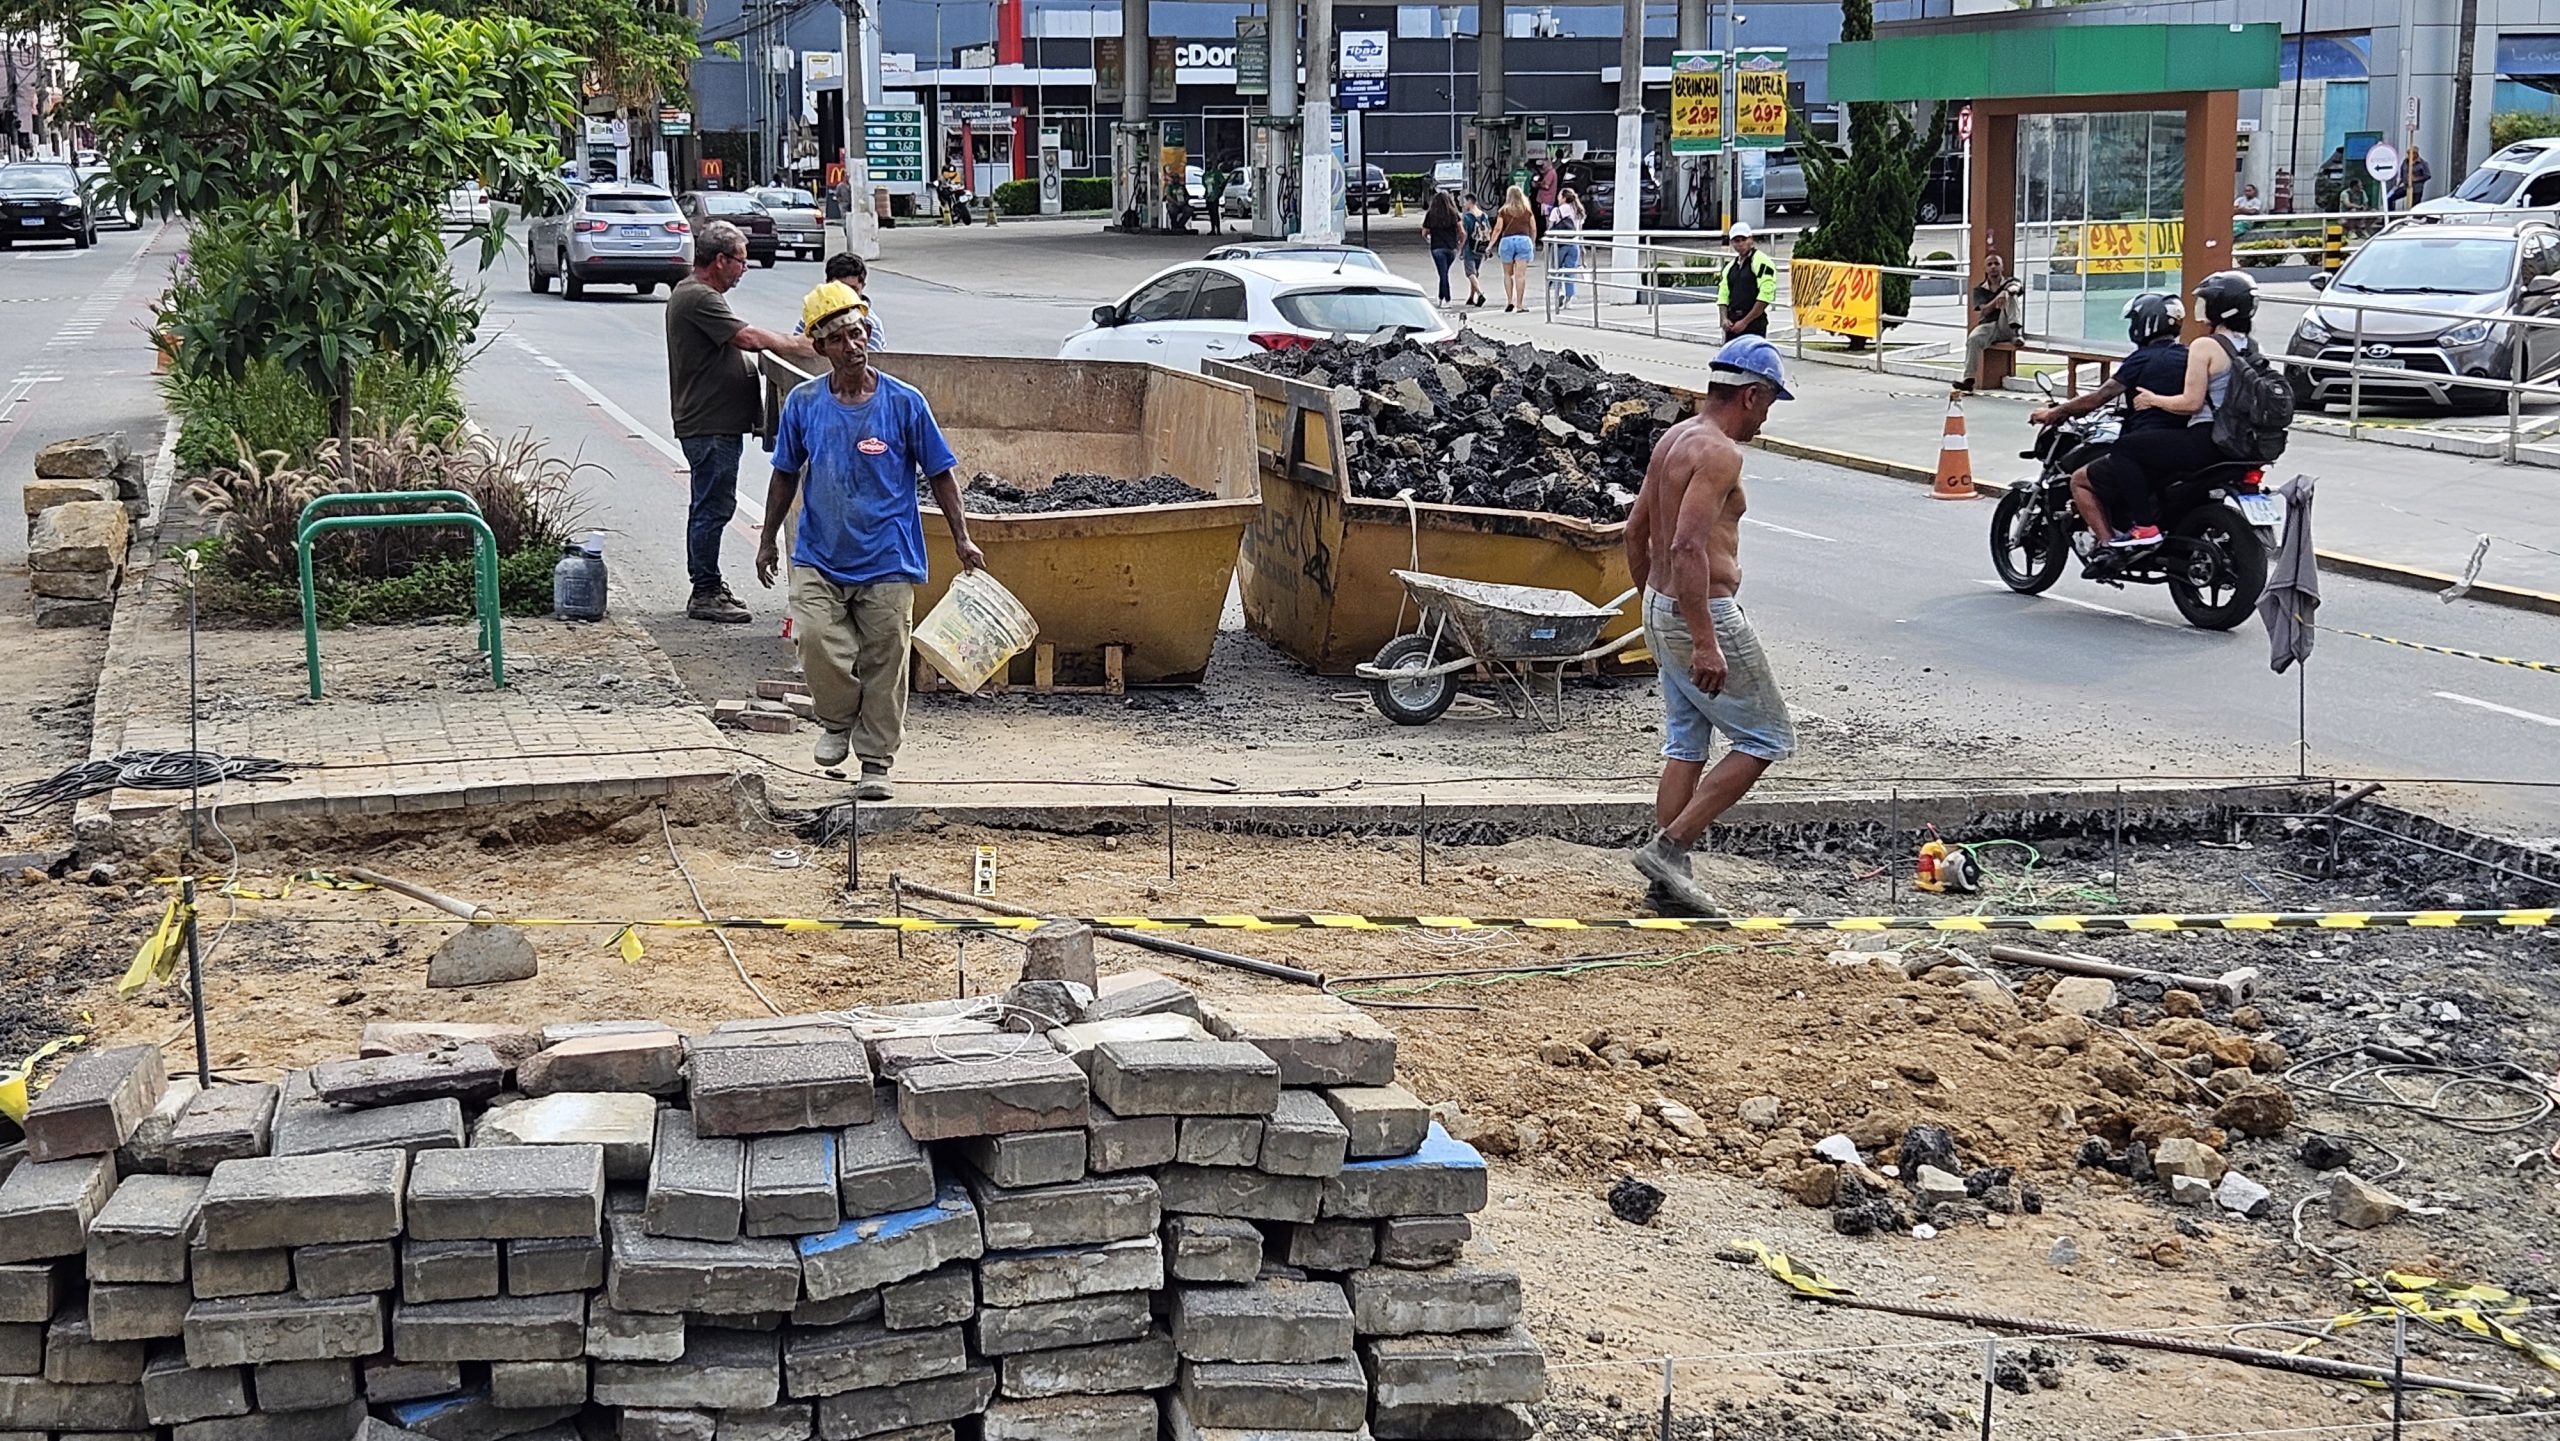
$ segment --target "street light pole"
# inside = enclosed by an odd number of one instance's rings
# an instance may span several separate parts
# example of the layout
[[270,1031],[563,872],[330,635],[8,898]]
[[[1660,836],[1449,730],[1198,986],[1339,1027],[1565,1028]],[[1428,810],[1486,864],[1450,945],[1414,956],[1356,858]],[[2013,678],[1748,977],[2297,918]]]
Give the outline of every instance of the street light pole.
[[1456,5],[1441,5],[1438,12],[1443,24],[1448,50],[1448,84],[1444,96],[1448,109],[1450,155],[1461,155],[1455,101],[1455,58],[1456,24],[1462,8]]

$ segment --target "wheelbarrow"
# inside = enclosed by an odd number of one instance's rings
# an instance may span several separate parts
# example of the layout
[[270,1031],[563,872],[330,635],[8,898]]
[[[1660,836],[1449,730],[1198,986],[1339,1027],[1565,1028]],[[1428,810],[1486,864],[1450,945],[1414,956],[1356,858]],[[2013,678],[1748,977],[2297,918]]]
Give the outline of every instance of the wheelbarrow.
[[1562,680],[1566,668],[1617,654],[1641,641],[1640,629],[1601,644],[1597,635],[1637,593],[1631,588],[1603,607],[1567,590],[1475,581],[1412,570],[1393,570],[1420,617],[1417,631],[1398,634],[1354,672],[1367,681],[1378,712],[1400,725],[1425,725],[1446,712],[1458,695],[1460,674],[1481,666],[1519,691],[1525,713],[1549,731],[1562,730]]

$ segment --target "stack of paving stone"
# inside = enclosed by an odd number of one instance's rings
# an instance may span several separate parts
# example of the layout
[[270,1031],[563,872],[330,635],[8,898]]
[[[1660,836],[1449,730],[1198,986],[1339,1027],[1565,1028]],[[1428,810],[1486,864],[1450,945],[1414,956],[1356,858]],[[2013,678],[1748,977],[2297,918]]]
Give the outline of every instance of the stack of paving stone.
[[98,1050],[66,1066],[30,1109],[23,1146],[0,1151],[0,1441],[405,1441],[599,1441],[955,1441],[1495,1441],[1526,1437],[1546,1378],[1513,1275],[1467,1264],[1468,1216],[1487,1202],[1486,1166],[1394,1081],[1394,1037],[1361,1011],[1315,993],[1213,1006],[1162,976],[1092,977],[1089,933],[1044,931],[1030,979],[992,1000],[728,1023],[689,1038],[647,1021],[550,1026],[370,1025],[360,1055],[291,1074],[281,1086],[171,1083],[155,1046]]

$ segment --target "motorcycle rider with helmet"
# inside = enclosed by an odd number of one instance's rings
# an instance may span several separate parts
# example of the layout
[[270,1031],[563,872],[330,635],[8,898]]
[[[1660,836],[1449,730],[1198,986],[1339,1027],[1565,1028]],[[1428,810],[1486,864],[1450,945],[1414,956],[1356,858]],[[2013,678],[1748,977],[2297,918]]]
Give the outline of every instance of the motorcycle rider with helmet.
[[[2159,545],[2158,489],[2151,483],[2152,468],[2126,456],[2144,444],[2138,435],[2186,429],[2185,421],[2162,409],[2129,410],[2122,424],[2118,444],[2109,454],[2074,472],[2070,480],[2073,501],[2092,538],[2115,551]],[[2132,395],[2161,393],[2164,386],[2180,385],[2192,363],[2188,347],[2177,338],[2186,312],[2177,297],[2146,291],[2129,300],[2122,311],[2134,350],[2120,363],[2113,377],[2087,394],[2032,412],[2031,423],[2041,428],[2087,413]],[[2100,569],[2103,549],[2089,557],[2089,569]],[[2125,529],[2116,529],[2110,517],[2126,521]]]
[[2246,355],[2252,348],[2251,331],[2257,306],[2256,281],[2236,269],[2210,275],[2197,286],[2196,297],[2201,317],[2212,326],[2211,343],[2192,344],[2180,390],[2170,393],[2147,387],[2133,393],[2129,416],[2153,413],[2170,416],[2178,422],[2176,431],[2146,445],[2137,458],[2156,486],[2229,459],[2215,443],[2213,420],[2228,394],[2235,350]]

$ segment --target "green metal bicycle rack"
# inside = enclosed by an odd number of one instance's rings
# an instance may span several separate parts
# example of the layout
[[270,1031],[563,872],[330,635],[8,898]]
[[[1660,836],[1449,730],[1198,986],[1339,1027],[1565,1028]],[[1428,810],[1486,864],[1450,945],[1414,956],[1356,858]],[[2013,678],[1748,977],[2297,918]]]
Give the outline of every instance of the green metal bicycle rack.
[[[322,698],[322,684],[312,543],[319,537],[338,530],[450,525],[465,526],[474,533],[474,601],[478,624],[477,648],[488,654],[493,686],[505,688],[496,538],[476,503],[467,493],[451,490],[339,493],[318,497],[305,506],[299,518],[296,542],[310,698]],[[353,516],[322,516],[321,511],[350,504],[430,504],[449,508],[393,514]]]

